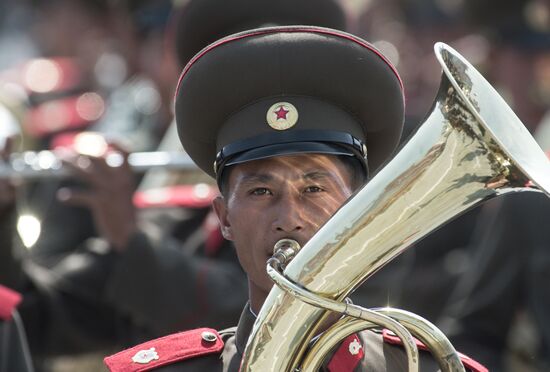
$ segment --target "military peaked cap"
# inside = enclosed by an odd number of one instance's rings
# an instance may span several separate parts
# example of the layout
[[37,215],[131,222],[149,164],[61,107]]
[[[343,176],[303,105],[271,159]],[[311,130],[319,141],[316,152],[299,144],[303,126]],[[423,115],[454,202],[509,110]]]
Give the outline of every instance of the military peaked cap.
[[302,153],[322,153],[355,156],[366,169],[368,152],[368,166],[374,171],[388,158],[398,144],[404,120],[404,96],[402,82],[396,70],[386,58],[369,43],[348,33],[326,28],[302,26],[283,26],[250,30],[229,36],[213,43],[193,57],[181,74],[176,93],[175,111],[179,137],[186,151],[202,170],[219,180],[224,167],[247,161],[279,155]]
[[343,9],[337,0],[213,0],[190,0],[180,7],[174,16],[175,26],[175,46],[178,59],[183,66],[198,52],[207,45],[228,35],[250,29],[268,26],[285,25],[309,25],[327,27],[342,30],[346,30],[346,17]]

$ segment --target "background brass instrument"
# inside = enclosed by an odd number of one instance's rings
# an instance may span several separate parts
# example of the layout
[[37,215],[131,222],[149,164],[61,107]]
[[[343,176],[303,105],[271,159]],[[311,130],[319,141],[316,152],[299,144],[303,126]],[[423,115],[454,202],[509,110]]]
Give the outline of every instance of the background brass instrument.
[[[42,178],[55,179],[71,176],[69,170],[63,164],[60,158],[55,152],[45,150],[40,152],[28,151],[12,154],[8,162],[0,162],[0,179],[13,179],[34,180]],[[168,152],[164,151],[156,151],[152,152],[135,152],[128,155],[128,162],[133,171],[137,173],[142,173],[150,169],[161,168],[167,170],[194,170],[198,169],[194,163],[186,153],[179,151]],[[113,166],[117,166],[121,164],[122,160],[122,156],[117,153],[113,153],[106,156],[107,163]]]
[[[417,131],[392,160],[339,210],[297,254],[281,273],[273,275],[283,289],[277,286],[272,289],[259,314],[246,348],[241,371],[314,371],[330,350],[349,334],[374,326],[346,304],[323,307],[322,302],[341,301],[371,275],[414,243],[453,218],[486,200],[506,193],[520,191],[543,191],[550,196],[550,162],[525,127],[500,96],[473,66],[449,46],[438,42],[433,49],[443,69],[441,84],[433,107]],[[446,337],[428,322],[407,312],[394,309],[374,309],[377,313],[388,316],[405,326],[409,332],[427,344],[444,371],[464,371],[463,367]],[[319,331],[329,312],[326,308],[349,314],[354,318],[344,317],[322,334],[312,347],[309,342]],[[270,272],[277,272],[280,263],[271,261]],[[409,366],[416,369],[414,361],[409,360]]]

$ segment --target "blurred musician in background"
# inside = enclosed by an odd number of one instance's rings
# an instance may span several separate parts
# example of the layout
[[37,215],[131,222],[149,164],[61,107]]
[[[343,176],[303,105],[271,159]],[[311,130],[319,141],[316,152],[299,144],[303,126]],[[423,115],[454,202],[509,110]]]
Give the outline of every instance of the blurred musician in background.
[[[187,185],[156,184],[155,189],[143,188],[134,193],[138,179],[131,171],[126,160],[118,167],[107,167],[104,155],[115,150],[127,156],[128,146],[108,142],[113,136],[108,134],[106,142],[95,147],[95,156],[80,154],[64,156],[66,167],[72,168],[75,179],[56,186],[57,198],[43,216],[42,234],[28,252],[20,242],[2,245],[2,253],[9,257],[0,266],[19,268],[19,275],[7,275],[1,280],[24,293],[20,309],[28,332],[31,349],[36,360],[53,355],[72,354],[127,345],[152,337],[206,323],[222,327],[235,323],[247,297],[246,278],[229,243],[221,235],[216,220],[212,218],[211,201],[218,194],[212,185],[195,182],[204,178],[199,170],[186,176]],[[210,42],[229,33],[265,24],[315,24],[345,29],[345,13],[335,1],[294,0],[288,4],[243,0],[229,4],[215,0],[189,1],[183,8],[173,9],[170,18],[161,17],[163,6],[155,7],[156,2],[140,2],[141,6],[130,7],[136,22],[157,25],[156,21],[169,19],[168,41],[176,42],[180,65]],[[105,100],[106,112],[88,130],[106,126],[110,101]],[[7,229],[2,241],[12,242]],[[14,209],[5,217],[14,222]],[[84,217],[78,219],[72,209]],[[173,85],[178,76],[172,76]]]
[[[550,234],[547,227],[550,214],[550,204],[543,194],[521,193],[505,196],[482,207],[471,246],[471,262],[450,299],[440,326],[449,331],[450,340],[460,348],[485,364],[493,371],[547,371],[550,367],[550,293],[548,285],[550,264]],[[491,45],[487,72],[494,82],[495,86],[510,103],[515,111],[545,150],[550,149],[544,116],[550,108],[550,3],[541,1],[525,0],[504,4],[497,1],[478,2],[473,0],[466,2],[469,19],[481,28]]]

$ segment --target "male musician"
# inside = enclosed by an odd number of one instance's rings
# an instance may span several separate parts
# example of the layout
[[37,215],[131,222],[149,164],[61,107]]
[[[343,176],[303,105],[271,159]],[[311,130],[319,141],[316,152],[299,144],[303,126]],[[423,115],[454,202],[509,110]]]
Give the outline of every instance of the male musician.
[[[389,157],[399,141],[404,115],[404,98],[402,82],[395,69],[383,55],[362,39],[336,30],[315,27],[296,26],[255,29],[229,36],[212,44],[194,57],[181,74],[176,97],[176,116],[180,139],[185,149],[201,169],[216,179],[221,195],[213,202],[224,237],[234,243],[241,264],[248,276],[249,302],[243,311],[237,328],[219,333],[212,329],[201,329],[177,334],[143,344],[105,359],[111,371],[152,370],[210,370],[237,371],[255,318],[273,285],[265,270],[266,262],[273,252],[273,245],[282,238],[291,238],[303,246],[369,176]],[[405,353],[393,338],[369,331],[350,336],[331,355],[324,368],[330,371],[400,371],[406,367]],[[436,370],[434,362],[423,352],[421,370]],[[473,361],[464,359],[473,370],[485,370]]]
[[[33,367],[28,348],[25,334],[21,320],[17,311],[17,307],[21,300],[21,295],[7,287],[0,284],[0,372],[17,371],[32,371]],[[2,241],[2,236],[6,236],[5,232],[13,228],[13,220],[10,211],[13,207],[14,187],[10,182],[0,180],[0,247],[7,242]],[[0,271],[0,282],[3,282],[6,277],[18,277],[18,272],[17,268],[11,267],[5,267],[3,271]],[[0,147],[0,161],[7,158],[11,144],[12,138],[7,138],[4,147]],[[0,261],[9,261],[2,249],[0,249]]]

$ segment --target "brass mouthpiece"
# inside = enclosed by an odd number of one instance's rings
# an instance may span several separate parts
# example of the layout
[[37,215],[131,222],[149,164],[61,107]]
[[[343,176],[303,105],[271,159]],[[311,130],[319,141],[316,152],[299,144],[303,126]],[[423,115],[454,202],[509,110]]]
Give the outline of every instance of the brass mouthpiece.
[[288,264],[295,256],[301,248],[300,244],[296,241],[292,239],[280,239],[274,246],[274,253],[272,257],[268,260],[268,264],[273,264],[283,271]]

